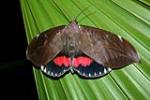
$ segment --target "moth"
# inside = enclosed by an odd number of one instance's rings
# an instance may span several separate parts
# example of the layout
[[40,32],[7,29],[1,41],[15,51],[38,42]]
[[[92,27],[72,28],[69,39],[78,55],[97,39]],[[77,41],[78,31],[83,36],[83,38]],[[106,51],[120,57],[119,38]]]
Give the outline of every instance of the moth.
[[28,46],[26,54],[28,60],[30,60],[35,66],[40,67],[43,72],[47,75],[51,77],[60,77],[66,73],[70,71],[73,73],[77,73],[80,76],[86,78],[95,78],[103,76],[108,74],[113,69],[118,69],[133,63],[139,62],[139,58],[137,53],[135,49],[128,41],[123,38],[112,33],[101,29],[89,26],[83,25],[79,25],[76,20],[72,20],[68,25],[63,25],[55,27],[43,32],[37,37],[33,38],[33,39]]

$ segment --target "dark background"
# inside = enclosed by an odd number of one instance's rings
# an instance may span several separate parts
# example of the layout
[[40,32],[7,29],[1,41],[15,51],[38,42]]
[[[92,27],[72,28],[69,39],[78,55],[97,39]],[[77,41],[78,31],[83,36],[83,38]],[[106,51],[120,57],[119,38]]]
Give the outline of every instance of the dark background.
[[32,66],[30,62],[26,60],[25,53],[27,46],[27,42],[24,27],[21,12],[19,1],[20,0],[4,0],[4,1],[0,3],[1,11],[0,15],[1,19],[0,24],[1,24],[0,41],[0,99],[3,100],[37,100],[37,93],[34,78],[32,68]]

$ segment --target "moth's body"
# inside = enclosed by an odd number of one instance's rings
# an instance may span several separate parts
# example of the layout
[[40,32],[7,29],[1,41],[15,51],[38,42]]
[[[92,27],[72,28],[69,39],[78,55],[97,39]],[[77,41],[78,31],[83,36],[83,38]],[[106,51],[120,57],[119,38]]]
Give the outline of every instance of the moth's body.
[[62,30],[62,34],[63,33],[61,37],[64,43],[62,52],[67,56],[70,58],[70,67],[69,67],[72,73],[74,73],[73,69],[74,65],[74,62],[73,62],[76,57],[80,55],[80,53],[81,53],[79,49],[80,35],[80,26],[74,21],[71,22],[71,23]]
[[41,66],[42,71],[48,75],[54,77],[59,77],[61,76],[68,71],[75,72],[82,76],[89,78],[93,78],[103,76],[110,72],[112,70],[110,69],[120,68],[135,62],[138,62],[139,60],[138,56],[133,46],[127,41],[110,32],[100,29],[88,26],[82,25],[81,26],[77,24],[77,22],[73,20],[69,25],[64,26],[64,25],[52,28],[40,34],[40,36],[36,38],[34,38],[28,47],[27,52],[27,58],[32,61],[33,64],[37,66]]
[[63,29],[62,33],[63,33],[61,38],[63,38],[61,39],[65,42],[62,44],[64,44],[63,48],[65,53],[66,54],[72,58],[76,56],[79,52],[79,48],[78,45],[79,47],[80,33],[80,28],[74,21],[72,22],[67,26]]

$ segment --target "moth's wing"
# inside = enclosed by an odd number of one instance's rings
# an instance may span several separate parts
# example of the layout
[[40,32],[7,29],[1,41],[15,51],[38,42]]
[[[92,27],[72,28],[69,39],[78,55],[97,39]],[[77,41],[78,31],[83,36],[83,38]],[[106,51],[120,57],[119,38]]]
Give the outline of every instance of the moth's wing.
[[46,74],[51,77],[60,77],[66,73],[66,72],[70,70],[70,62],[71,64],[70,60],[71,61],[69,56],[65,55],[65,54],[62,50],[58,55],[57,53],[57,57],[56,55],[51,61],[49,61],[47,65],[41,67],[41,70]]
[[[78,57],[83,57],[81,58],[85,57],[86,59],[90,59],[90,61],[84,61],[86,60],[83,61],[82,59],[83,63],[82,61],[83,64],[79,64],[79,66],[77,67],[73,67],[73,68],[75,71],[76,72],[81,76],[87,78],[95,78],[104,76],[111,72],[111,68],[104,66],[103,65],[96,62],[89,57],[83,54],[82,55],[78,55]],[[85,62],[89,63],[85,65]],[[81,59],[80,62],[81,63]]]
[[65,67],[64,65],[60,66],[59,66],[52,61],[50,61],[47,65],[43,66],[41,66],[41,70],[47,75],[51,77],[60,77],[66,73],[68,70],[69,72],[69,67]]
[[80,65],[79,67],[73,69],[79,74],[79,75],[84,77],[87,78],[95,78],[104,76],[111,72],[111,68],[107,67],[102,66],[104,65],[98,64],[98,63],[94,61],[90,66],[86,67]]
[[65,27],[65,26],[62,25],[62,26],[55,27],[48,30],[42,33],[37,37],[34,38],[29,45],[27,49],[26,55],[28,60],[29,59],[34,65],[38,66],[47,65],[47,63],[51,60],[62,50],[63,46],[63,40],[61,38],[62,32]]
[[80,29],[81,29],[81,31],[79,45],[80,50],[87,55],[92,58],[98,63],[108,67],[115,68],[119,68],[128,65],[132,63],[140,61],[139,60],[139,58],[137,54],[135,49],[134,48],[129,42],[122,38],[121,38],[114,34],[110,32],[109,32],[96,28],[82,25]]

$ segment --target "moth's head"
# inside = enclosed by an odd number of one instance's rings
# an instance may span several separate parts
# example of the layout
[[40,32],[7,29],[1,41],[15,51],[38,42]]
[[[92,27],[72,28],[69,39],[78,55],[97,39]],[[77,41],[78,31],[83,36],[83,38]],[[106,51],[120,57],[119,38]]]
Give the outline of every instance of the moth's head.
[[79,27],[78,22],[75,20],[77,19],[73,20],[69,23],[68,27],[67,27],[70,32],[72,32],[79,33],[80,28],[79,30],[80,26]]

